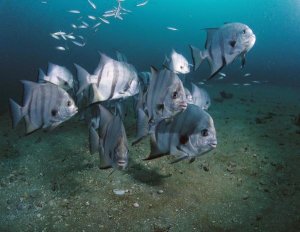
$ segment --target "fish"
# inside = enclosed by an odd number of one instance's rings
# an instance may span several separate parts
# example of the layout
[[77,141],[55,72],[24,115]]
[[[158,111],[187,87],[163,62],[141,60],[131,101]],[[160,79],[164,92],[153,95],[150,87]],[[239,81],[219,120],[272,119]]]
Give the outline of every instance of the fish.
[[56,48],[56,50],[65,51],[66,49],[66,48],[62,46],[58,46],[54,48]]
[[226,74],[221,72],[219,72],[219,75],[225,77],[226,77]]
[[92,27],[95,28],[96,28],[101,25],[101,22],[97,23]]
[[232,85],[237,86],[241,85],[238,83],[233,83]]
[[192,83],[191,82],[192,88],[191,94],[193,103],[192,104],[196,105],[202,109],[207,111],[211,104],[211,99],[209,95],[205,89],[199,87]]
[[94,3],[90,0],[88,0],[88,3],[93,7],[91,8],[96,9],[97,8],[95,4],[96,3]]
[[219,76],[218,80],[220,80],[224,79],[224,76]]
[[72,41],[72,43],[80,47],[84,47],[85,46],[85,42],[81,43],[77,41]]
[[60,38],[56,35],[52,33],[49,34],[55,39],[60,40]]
[[107,24],[109,24],[111,23],[107,20],[100,17],[98,18],[103,22]]
[[71,24],[72,28],[76,29],[77,27],[77,25],[73,24]]
[[78,94],[85,89],[90,85],[94,85],[98,93],[94,93],[99,97],[98,101],[103,101],[122,98],[126,98],[138,94],[139,90],[138,85],[139,79],[138,81],[137,73],[133,65],[129,64],[125,62],[120,62],[109,57],[102,53],[100,53],[100,62],[98,66],[92,75],[88,73],[85,69],[80,66],[75,64],[77,71],[77,75],[79,83],[79,89],[77,93]]
[[245,72],[244,77],[249,77],[253,75],[250,73],[246,73]]
[[84,29],[88,27],[89,26],[84,25],[80,25],[76,28],[83,29]]
[[86,22],[84,21],[81,22],[82,24],[83,25],[87,27],[90,25]]
[[39,69],[39,73],[38,80],[39,83],[48,82],[52,83],[59,86],[67,91],[74,88],[74,81],[72,73],[66,68],[67,67],[57,65],[50,62],[48,64],[47,76],[43,71],[44,70]]
[[73,100],[69,94],[63,89],[58,86],[48,82],[44,83],[37,83],[29,81],[21,80],[24,88],[23,101],[23,107],[17,104],[14,100],[10,99],[10,107],[12,116],[12,120],[13,128],[15,128],[22,118],[25,118],[26,128],[26,134],[32,133],[38,129],[43,128],[48,129],[52,129],[56,127],[63,122],[69,119],[77,113],[77,108]]
[[250,86],[252,84],[248,83],[244,83],[243,86]]
[[145,1],[140,3],[135,6],[139,7],[144,6],[148,3],[148,0]]
[[262,82],[259,81],[254,80],[251,82],[258,84]]
[[197,70],[203,60],[207,59],[209,63],[211,71],[210,76],[207,78],[209,79],[213,78],[222,68],[228,65],[234,61],[237,57],[241,57],[241,67],[244,67],[245,63],[245,56],[247,52],[249,52],[254,45],[256,40],[256,37],[252,30],[246,25],[241,23],[228,23],[218,28],[209,28],[205,29],[207,33],[206,41],[205,46],[205,50],[201,51],[197,48],[193,46],[190,46],[192,54],[194,65],[194,70]]
[[169,119],[178,113],[186,109],[187,105],[187,101],[182,82],[176,74],[165,68],[159,71],[152,67],[151,70],[151,74],[150,83],[147,91],[145,95],[140,95],[143,99],[137,110],[137,132],[136,138],[132,144],[136,144],[144,138],[149,134],[153,133],[155,127],[161,120],[165,119]]
[[178,29],[174,27],[166,27],[167,29],[173,31],[177,31]]
[[161,157],[165,155],[171,155],[177,158],[171,163],[175,163],[186,159],[190,159],[190,163],[194,161],[196,157],[200,156],[216,148],[217,144],[216,132],[212,118],[206,111],[195,105],[189,104],[186,110],[181,112],[175,116],[172,121],[162,120],[155,129],[155,133],[152,134],[150,138],[151,151],[149,156],[144,160],[150,160]]
[[65,37],[72,40],[76,39],[75,36],[71,35],[71,34],[67,35]]
[[173,49],[172,50],[170,56],[170,58],[166,57],[163,65],[169,69],[177,74],[186,74],[190,72],[190,69],[189,64],[187,60],[183,55],[178,53]]
[[88,15],[88,18],[92,20],[96,20],[96,17],[91,15]]
[[92,117],[90,118],[89,131],[90,151],[92,154],[98,151],[100,158],[100,163],[99,168],[102,169],[113,168],[117,169],[122,170],[126,169],[128,162],[128,145],[127,138],[124,126],[120,117],[112,115],[105,107],[100,104],[96,104],[92,106],[91,105]]
[[78,10],[70,10],[67,12],[75,14],[80,14],[80,11]]

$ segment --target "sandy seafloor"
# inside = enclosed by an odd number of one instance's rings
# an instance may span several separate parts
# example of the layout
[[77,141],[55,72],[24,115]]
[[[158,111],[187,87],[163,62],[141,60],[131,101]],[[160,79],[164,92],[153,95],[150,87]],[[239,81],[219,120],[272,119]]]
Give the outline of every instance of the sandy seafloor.
[[[233,98],[221,102],[213,100],[209,113],[213,117],[217,131],[218,145],[216,149],[201,157],[191,164],[186,161],[174,164],[169,164],[173,157],[167,157],[147,162],[142,160],[149,152],[149,141],[146,140],[134,147],[130,147],[130,165],[127,172],[116,171],[110,176],[111,170],[98,170],[98,155],[89,155],[87,128],[83,122],[79,122],[76,117],[51,132],[40,131],[24,137],[24,128],[21,124],[16,130],[12,130],[9,114],[0,115],[0,231],[180,231],[300,231],[300,127],[294,124],[294,119],[300,112],[300,97],[299,88],[276,86],[269,84],[246,86],[219,85],[214,81],[211,86],[206,87],[212,98],[220,98],[219,91],[223,90],[233,94]],[[127,117],[125,125],[129,141],[133,140],[135,133],[134,117]],[[122,196],[118,196],[113,193],[113,189],[129,190]],[[133,203],[138,203],[139,207],[134,207]]]

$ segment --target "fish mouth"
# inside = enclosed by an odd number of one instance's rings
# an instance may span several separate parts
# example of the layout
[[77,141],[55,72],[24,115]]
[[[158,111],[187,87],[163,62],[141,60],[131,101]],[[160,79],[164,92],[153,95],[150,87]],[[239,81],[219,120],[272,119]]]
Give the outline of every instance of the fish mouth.
[[123,160],[121,160],[117,162],[118,167],[122,168],[123,169],[127,166],[127,162]]
[[186,109],[188,104],[186,103],[181,103],[180,102],[179,107],[184,110]]
[[213,142],[208,145],[213,148],[213,149],[217,147],[217,143],[215,142]]

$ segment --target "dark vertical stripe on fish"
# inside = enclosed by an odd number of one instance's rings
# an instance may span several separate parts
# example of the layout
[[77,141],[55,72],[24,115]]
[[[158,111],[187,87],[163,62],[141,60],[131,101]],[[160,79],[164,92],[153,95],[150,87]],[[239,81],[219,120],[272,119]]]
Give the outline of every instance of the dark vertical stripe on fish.
[[101,80],[102,75],[105,65],[102,64],[100,69],[99,72],[97,82],[97,87],[99,88]]
[[113,97],[115,90],[119,75],[119,73],[120,73],[118,68],[120,67],[117,62],[113,61],[113,78],[111,87],[111,91],[109,96],[108,99],[111,99]]
[[219,37],[219,41],[221,50],[222,66],[222,68],[225,64],[226,66],[225,51],[224,42],[223,35]]

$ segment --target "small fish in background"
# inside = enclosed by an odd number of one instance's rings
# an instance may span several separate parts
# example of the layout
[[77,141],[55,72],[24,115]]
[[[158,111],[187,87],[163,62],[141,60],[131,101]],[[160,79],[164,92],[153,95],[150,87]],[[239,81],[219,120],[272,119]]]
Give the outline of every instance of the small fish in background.
[[252,84],[248,83],[244,83],[243,86],[250,86]]
[[208,110],[211,104],[211,99],[208,93],[205,89],[199,87],[192,83],[191,82],[192,88],[191,94],[192,98],[193,104],[198,106],[199,107],[204,110]]
[[109,24],[111,23],[107,20],[100,17],[98,18],[103,22],[107,24]]
[[[79,94],[91,85],[95,85],[93,89],[98,92],[93,95],[99,97],[98,101],[103,101],[129,97],[138,94],[139,90],[138,85],[139,80],[134,66],[125,62],[120,62],[109,57],[104,54],[100,53],[100,62],[98,66],[92,75],[90,74],[83,68],[78,65],[75,65],[77,70],[79,85],[80,86],[77,94]],[[91,104],[96,102],[90,102]]]
[[40,68],[39,72],[38,81],[39,83],[48,82],[52,83],[59,86],[67,91],[74,88],[74,81],[72,73],[66,68],[67,67],[57,65],[49,62],[48,65],[47,76]]
[[141,103],[137,105],[141,106],[137,109],[137,134],[136,138],[133,143],[133,145],[137,143],[147,136],[149,133],[153,133],[155,126],[162,120],[166,118],[170,118],[169,119],[178,113],[186,109],[187,105],[186,95],[185,94],[183,85],[181,81],[177,75],[173,72],[165,68],[163,70],[159,71],[151,67],[151,78],[149,86],[147,91],[145,95],[139,95],[144,99],[140,99]]
[[178,31],[178,29],[174,27],[168,27],[170,26],[166,27],[168,30],[174,31]]
[[22,82],[24,89],[23,104],[23,108],[10,98],[10,107],[12,115],[13,128],[15,128],[22,118],[25,118],[26,128],[26,133],[28,134],[33,132],[38,129],[43,128],[48,128],[52,129],[56,127],[63,122],[67,120],[76,114],[78,110],[73,100],[67,92],[63,89],[58,86],[48,82],[46,83],[37,83],[23,80]]
[[45,1],[40,2],[43,4],[47,4],[49,2]]
[[100,22],[98,23],[97,23],[91,28],[95,28],[94,29],[98,27],[103,23]]
[[239,86],[241,84],[237,83],[234,83],[231,85],[235,86]]
[[148,3],[148,0],[145,1],[140,3],[135,6],[139,7],[144,6]]
[[205,85],[205,83],[203,82],[198,82],[199,85]]
[[213,121],[210,115],[199,107],[195,105],[189,104],[186,110],[178,114],[170,121],[164,120],[159,123],[155,129],[155,133],[151,134],[151,151],[149,156],[144,160],[149,160],[161,157],[167,155],[171,155],[176,157],[176,160],[171,163],[175,163],[185,159],[190,159],[190,163],[194,161],[196,157],[204,154],[216,148],[217,144],[216,132]]
[[225,73],[219,72],[219,75],[225,77],[227,76]]
[[247,25],[240,23],[228,23],[219,28],[210,28],[206,29],[207,35],[205,46],[205,51],[200,51],[197,47],[190,46],[194,63],[194,70],[197,70],[203,60],[207,59],[209,63],[211,69],[211,73],[208,79],[213,78],[222,68],[231,63],[238,57],[241,57],[242,63],[243,68],[245,64],[245,56],[248,51],[255,45],[256,38],[253,32]]
[[172,50],[170,56],[170,58],[166,57],[164,62],[163,65],[170,70],[176,73],[177,74],[186,74],[190,72],[190,66],[187,60],[183,55],[178,53],[173,49]]
[[64,47],[62,46],[58,46],[54,48],[57,50],[62,51],[68,50]]
[[262,83],[261,82],[256,80],[254,80],[251,82],[258,84]]
[[96,20],[96,17],[91,15],[88,15],[88,18],[92,20]]
[[70,10],[67,12],[74,14],[80,14],[80,11],[78,10]]
[[92,116],[90,120],[89,131],[90,151],[92,154],[98,151],[100,158],[100,163],[99,168],[102,169],[113,168],[117,169],[122,170],[126,169],[128,162],[128,145],[127,138],[124,126],[120,117],[118,116],[113,116],[106,108],[99,104],[95,104],[91,106]]
[[80,47],[83,47],[87,44],[84,42],[72,41],[72,43]]
[[71,24],[71,27],[75,29],[77,29],[77,25],[73,24]]
[[94,3],[90,0],[88,0],[88,2],[94,10],[95,9],[97,8],[95,4],[96,3]]
[[60,40],[60,37],[52,33],[50,33],[50,36],[54,38],[55,39]]
[[249,77],[253,75],[250,73],[246,73],[245,72],[244,77]]

